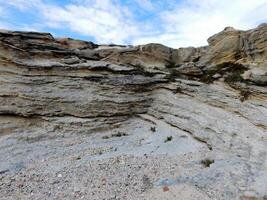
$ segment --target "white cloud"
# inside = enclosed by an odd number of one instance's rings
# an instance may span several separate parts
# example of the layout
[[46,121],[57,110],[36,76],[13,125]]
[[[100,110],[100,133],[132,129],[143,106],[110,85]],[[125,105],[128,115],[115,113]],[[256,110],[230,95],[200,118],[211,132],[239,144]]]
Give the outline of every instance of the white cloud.
[[[257,14],[259,7],[266,6],[267,0],[223,0],[225,1],[217,0],[204,0],[200,1],[196,0],[186,0],[183,4],[179,5],[171,11],[165,11],[160,14],[164,25],[166,24],[164,28],[164,33],[175,34],[177,35],[177,42],[170,45],[174,47],[183,46],[197,46],[206,45],[206,39],[212,35],[222,30],[227,26],[232,26],[239,29],[245,29],[252,28],[261,21],[266,20],[267,18],[262,16],[266,16],[263,11],[262,15]],[[179,41],[178,38],[183,39]],[[250,20],[246,19],[250,18]]]
[[[34,24],[25,24],[21,27],[36,28],[45,32],[47,28],[51,28],[66,31],[70,30],[81,35],[93,37],[97,43],[141,44],[148,43],[160,43],[177,48],[183,46],[199,46],[206,45],[207,38],[216,33],[222,30],[227,26],[232,26],[239,29],[247,29],[252,28],[263,22],[267,22],[267,17],[266,13],[267,7],[267,0],[201,0],[184,0],[180,1],[172,0],[167,1],[153,0],[140,0],[126,1],[128,4],[120,0],[73,0],[63,6],[56,4],[56,1],[48,0],[0,0],[0,15],[4,7],[3,5],[13,6],[24,12],[35,12],[40,21],[36,22],[39,26],[34,26]],[[144,18],[140,21],[136,21],[142,17],[136,15],[146,13],[151,14],[152,18]],[[144,9],[139,13],[135,13],[136,9]],[[133,8],[137,3],[139,7]]]
[[[43,24],[43,27],[50,27],[52,28],[70,30],[85,36],[92,36],[98,43],[118,43],[123,44],[131,42],[130,39],[139,34],[137,23],[139,22],[134,21],[133,16],[128,7],[123,6],[116,0],[74,0],[70,3],[63,6],[59,6],[53,3],[46,3],[49,1],[37,0],[0,0],[0,3],[6,6],[12,6],[22,11],[26,12],[30,11],[35,12],[42,21],[38,24]],[[27,31],[31,24],[27,26],[25,24],[21,27],[28,27]]]
[[42,5],[40,9],[45,20],[46,25],[53,27],[61,27],[68,28],[75,32],[79,33],[83,35],[93,36],[97,42],[104,43],[123,43],[130,42],[129,39],[138,33],[138,29],[127,8],[120,6],[122,5],[117,4],[110,0],[87,0],[80,4],[72,4],[61,7],[53,5]]
[[[157,43],[164,44],[164,45],[172,47],[176,45],[179,38],[177,38],[177,34],[169,33],[161,33],[159,34],[153,34],[146,36],[141,36],[133,39],[132,42],[135,45],[137,45],[151,43]],[[180,37],[180,41],[183,41],[182,37],[181,39]],[[185,46],[183,45],[182,45],[180,46]],[[187,44],[186,42],[185,44]]]

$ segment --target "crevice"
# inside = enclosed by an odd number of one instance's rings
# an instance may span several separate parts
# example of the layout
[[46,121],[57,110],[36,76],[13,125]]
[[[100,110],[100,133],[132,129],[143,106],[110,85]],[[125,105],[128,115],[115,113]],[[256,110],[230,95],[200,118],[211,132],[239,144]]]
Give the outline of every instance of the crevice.
[[[164,120],[164,122],[171,126],[180,130],[189,134],[192,138],[201,143],[205,144],[209,150],[213,150],[212,146],[208,142],[201,138],[197,136],[191,131],[187,129],[183,128],[180,127],[169,122]],[[149,115],[153,117],[154,117],[159,120],[163,120],[161,119],[159,119],[155,116],[153,115]]]
[[[156,125],[158,124],[153,121],[142,116],[143,115],[138,114],[137,116],[143,120],[148,122],[154,125]],[[146,112],[146,114],[147,114],[147,113]]]
[[88,119],[103,118],[123,117],[125,117],[131,118],[139,114],[145,114],[145,111],[144,113],[140,113],[134,114],[136,113],[124,114],[118,113],[111,115],[99,115],[101,114],[94,116],[81,116],[72,114],[68,114],[62,113],[64,114],[59,114],[51,115],[53,114],[48,115],[40,114],[25,114],[13,112],[1,112],[0,115],[0,117],[14,117],[29,118],[42,119],[46,118],[65,117],[72,117],[84,119]]

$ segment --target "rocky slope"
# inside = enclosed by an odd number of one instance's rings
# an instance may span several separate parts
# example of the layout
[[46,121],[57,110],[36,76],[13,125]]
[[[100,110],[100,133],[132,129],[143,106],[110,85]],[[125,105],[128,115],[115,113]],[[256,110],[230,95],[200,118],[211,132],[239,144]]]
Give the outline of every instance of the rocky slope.
[[209,46],[197,48],[184,48],[174,49],[158,44],[151,44],[140,46],[99,45],[93,43],[67,38],[58,39],[47,33],[0,31],[0,199],[176,199],[189,199],[256,200],[267,199],[267,25],[263,24],[253,30],[241,31],[229,27],[208,39]]

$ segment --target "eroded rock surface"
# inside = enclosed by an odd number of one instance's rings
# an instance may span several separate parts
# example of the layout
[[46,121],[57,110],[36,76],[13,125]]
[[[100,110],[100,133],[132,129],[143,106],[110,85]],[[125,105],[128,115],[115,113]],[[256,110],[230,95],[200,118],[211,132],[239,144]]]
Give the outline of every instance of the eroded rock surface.
[[264,24],[252,30],[242,31],[229,27],[208,39],[209,46],[197,48],[186,48],[174,49],[158,44],[150,44],[138,46],[97,45],[93,43],[67,38],[58,39],[47,33],[0,31],[0,38],[0,199],[176,199],[218,199],[222,200],[255,199],[267,199],[267,25]]

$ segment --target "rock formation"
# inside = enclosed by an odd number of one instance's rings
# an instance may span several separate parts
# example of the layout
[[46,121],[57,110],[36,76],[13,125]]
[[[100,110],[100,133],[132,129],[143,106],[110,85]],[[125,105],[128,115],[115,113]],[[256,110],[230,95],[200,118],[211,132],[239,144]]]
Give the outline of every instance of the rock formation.
[[150,44],[139,46],[99,45],[89,42],[65,38],[54,38],[51,34],[34,32],[0,31],[0,199],[187,199],[258,200],[267,199],[267,25],[263,24],[253,30],[241,31],[229,27],[208,39],[209,46],[173,49],[159,44]]

